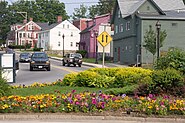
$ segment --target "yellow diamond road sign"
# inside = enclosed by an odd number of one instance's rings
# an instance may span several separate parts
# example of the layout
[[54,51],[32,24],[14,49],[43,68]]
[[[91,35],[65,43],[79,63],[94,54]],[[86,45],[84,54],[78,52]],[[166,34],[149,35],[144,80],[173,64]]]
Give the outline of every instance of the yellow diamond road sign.
[[112,37],[105,31],[101,33],[97,38],[98,42],[104,47],[112,41]]

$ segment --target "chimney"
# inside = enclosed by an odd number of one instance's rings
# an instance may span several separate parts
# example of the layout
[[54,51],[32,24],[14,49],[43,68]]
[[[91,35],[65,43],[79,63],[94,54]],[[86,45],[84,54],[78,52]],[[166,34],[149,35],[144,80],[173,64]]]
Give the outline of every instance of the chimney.
[[57,20],[58,24],[60,22],[62,22],[62,16],[57,16]]
[[33,21],[33,18],[28,19],[31,21]]

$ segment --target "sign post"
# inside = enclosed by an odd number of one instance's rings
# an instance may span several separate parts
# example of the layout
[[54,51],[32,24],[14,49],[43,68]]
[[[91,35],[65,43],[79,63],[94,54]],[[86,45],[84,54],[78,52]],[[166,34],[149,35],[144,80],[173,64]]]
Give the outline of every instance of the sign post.
[[105,46],[106,46],[112,41],[112,37],[105,31],[103,31],[97,38],[98,42],[102,45],[103,49],[103,61],[102,66],[104,69],[104,63],[105,59],[104,61],[105,57]]

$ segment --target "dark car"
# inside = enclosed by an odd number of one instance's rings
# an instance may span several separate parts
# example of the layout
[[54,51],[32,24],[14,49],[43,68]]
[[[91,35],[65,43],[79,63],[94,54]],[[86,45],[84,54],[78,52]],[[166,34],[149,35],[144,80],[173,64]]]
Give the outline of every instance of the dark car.
[[62,60],[62,64],[64,67],[66,63],[68,67],[69,66],[72,64],[75,66],[78,65],[80,68],[82,64],[82,55],[78,53],[68,53],[70,54],[66,54],[64,58]]
[[45,70],[50,71],[50,61],[48,55],[44,52],[34,52],[31,57],[30,64],[30,71],[33,71],[34,68],[41,69],[47,69]]
[[29,53],[21,53],[19,56],[19,62],[30,62],[30,60],[31,54]]

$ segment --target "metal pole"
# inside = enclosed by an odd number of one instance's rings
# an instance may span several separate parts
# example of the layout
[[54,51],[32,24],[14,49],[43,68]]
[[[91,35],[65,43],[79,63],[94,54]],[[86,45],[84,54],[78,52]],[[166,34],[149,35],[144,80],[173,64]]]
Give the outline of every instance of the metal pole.
[[95,39],[96,45],[96,57],[95,64],[98,64],[98,43],[97,39],[98,33],[96,30],[95,33],[96,41]]
[[104,46],[103,49],[103,61],[102,68],[104,68],[105,55],[105,50],[104,52],[105,48]]
[[160,56],[160,31],[161,25],[158,20],[156,24],[157,32],[157,45],[156,43],[157,47],[156,45],[157,51],[157,60]]
[[62,35],[63,39],[63,58],[64,56],[64,36],[65,38],[64,34]]

